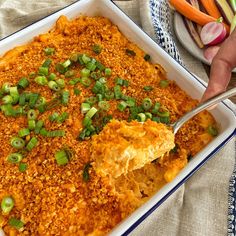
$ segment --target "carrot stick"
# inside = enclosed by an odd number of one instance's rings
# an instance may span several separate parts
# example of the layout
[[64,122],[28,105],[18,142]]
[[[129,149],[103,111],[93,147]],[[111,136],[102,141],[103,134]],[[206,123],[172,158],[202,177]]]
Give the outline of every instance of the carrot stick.
[[221,17],[221,13],[220,12],[215,4],[215,1],[213,0],[201,0],[201,2],[204,7],[210,16],[211,16],[217,19]]
[[[196,23],[203,26],[208,23],[211,22],[216,21],[217,19],[202,12],[193,7],[193,6],[184,0],[169,0],[169,2],[179,13],[183,15],[187,18]],[[226,29],[229,35],[230,30],[229,26],[225,24],[224,24]]]

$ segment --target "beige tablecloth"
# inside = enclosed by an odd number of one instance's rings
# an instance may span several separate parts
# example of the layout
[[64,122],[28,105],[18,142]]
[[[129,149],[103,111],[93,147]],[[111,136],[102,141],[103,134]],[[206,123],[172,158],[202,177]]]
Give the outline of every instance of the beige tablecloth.
[[[137,227],[131,234],[137,236],[149,235],[150,236],[172,236],[176,235],[181,236],[222,236],[227,234],[228,189],[229,183],[229,179],[233,170],[235,159],[235,139],[233,139],[193,176],[175,193],[150,216]],[[52,12],[57,10],[70,3],[75,2],[75,0],[35,0],[30,1],[20,0],[0,0],[0,36],[1,38],[47,15]],[[132,0],[127,2],[121,1],[115,2],[149,34],[154,38],[153,30],[148,9],[148,0]],[[183,61],[187,68],[204,80],[208,80],[207,76],[200,62],[196,60],[177,43]]]

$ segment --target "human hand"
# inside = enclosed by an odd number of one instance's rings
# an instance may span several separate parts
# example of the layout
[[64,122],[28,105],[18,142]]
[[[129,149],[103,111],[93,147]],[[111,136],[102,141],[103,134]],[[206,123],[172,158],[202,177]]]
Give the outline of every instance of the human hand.
[[202,102],[207,100],[212,97],[225,91],[231,78],[231,75],[232,69],[236,67],[236,28],[233,32],[225,41],[221,46],[218,52],[214,58],[211,65],[210,79],[206,90],[203,95],[202,100]]

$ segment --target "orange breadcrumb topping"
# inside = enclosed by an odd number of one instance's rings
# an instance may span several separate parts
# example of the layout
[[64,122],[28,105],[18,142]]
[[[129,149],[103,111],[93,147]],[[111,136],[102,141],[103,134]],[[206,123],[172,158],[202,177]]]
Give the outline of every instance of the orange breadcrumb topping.
[[[90,181],[83,181],[83,169],[86,163],[96,161],[96,156],[91,157],[90,153],[91,139],[81,141],[75,140],[81,131],[83,115],[80,110],[80,106],[86,97],[92,96],[91,88],[85,88],[80,84],[76,86],[83,92],[77,97],[73,91],[74,87],[66,83],[66,88],[70,93],[70,101],[68,106],[58,106],[42,114],[37,118],[44,121],[46,130],[63,129],[67,134],[63,137],[50,138],[36,135],[40,143],[21,161],[28,164],[27,172],[21,173],[18,169],[18,165],[13,165],[6,161],[7,156],[15,151],[9,140],[18,133],[19,129],[27,127],[27,118],[22,116],[17,118],[6,117],[0,112],[1,123],[0,128],[0,201],[5,196],[11,195],[15,201],[15,206],[9,215],[0,215],[0,225],[7,235],[105,235],[123,219],[145,202],[167,182],[172,180],[175,176],[188,162],[188,156],[193,156],[203,148],[213,137],[206,132],[206,126],[215,124],[214,118],[208,112],[204,112],[195,117],[183,126],[175,137],[178,148],[176,152],[171,152],[163,157],[159,161],[148,164],[142,168],[121,176],[111,183],[107,177],[99,176],[93,168],[89,168]],[[144,97],[149,97],[153,102],[159,102],[170,112],[171,122],[173,122],[197,105],[197,101],[193,99],[180,89],[175,82],[170,81],[168,87],[162,89],[159,85],[160,80],[166,79],[165,71],[160,65],[156,65],[144,60],[144,52],[122,35],[118,28],[107,19],[102,17],[86,17],[82,16],[69,22],[66,17],[62,16],[58,20],[54,29],[47,33],[36,37],[29,44],[13,49],[0,59],[0,87],[7,81],[14,85],[23,77],[29,78],[29,74],[37,71],[47,57],[44,52],[45,48],[50,47],[55,49],[55,54],[48,56],[53,60],[49,71],[56,74],[58,78],[68,79],[56,72],[55,65],[66,60],[75,52],[84,53],[97,59],[107,67],[112,69],[112,74],[107,83],[110,86],[114,86],[115,77],[120,77],[129,81],[129,86],[122,89],[123,94],[134,97],[139,105]],[[73,150],[73,157],[67,165],[62,167],[58,166],[54,157],[55,153],[66,145]],[[54,93],[46,86],[38,86],[32,77],[29,87],[25,90],[39,93],[49,101]],[[116,108],[118,100],[111,100],[108,114],[112,114],[114,119],[127,120],[129,116],[129,111],[119,112]],[[69,113],[69,118],[62,124],[49,122],[48,116],[55,112],[61,113],[65,111]],[[9,226],[8,221],[10,217],[16,217],[25,223],[24,228],[19,231]],[[95,54],[92,49],[93,44],[102,45],[102,50],[99,55]],[[73,67],[76,77],[80,77],[81,65]],[[127,48],[135,52],[136,56],[129,56],[125,52]],[[153,91],[144,91],[143,86],[153,86]]]

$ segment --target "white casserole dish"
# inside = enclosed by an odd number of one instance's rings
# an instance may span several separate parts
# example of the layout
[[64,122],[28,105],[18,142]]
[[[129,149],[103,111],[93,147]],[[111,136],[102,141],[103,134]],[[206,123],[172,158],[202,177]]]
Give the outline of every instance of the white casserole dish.
[[[179,86],[194,98],[199,99],[205,89],[204,84],[197,78],[191,74],[179,64],[161,48],[146,34],[126,15],[110,0],[81,0],[81,1],[74,3],[55,13],[19,31],[5,38],[0,41],[0,55],[14,47],[27,43],[35,36],[51,29],[60,15],[65,15],[71,19],[77,17],[81,14],[92,16],[99,15],[109,18],[113,23],[117,25],[124,35],[146,52],[151,55],[153,62],[159,63],[164,67],[168,74],[168,78],[176,81]],[[212,113],[217,121],[220,125],[221,129],[219,134],[210,144],[194,157],[172,182],[166,185],[159,191],[147,202],[133,213],[126,219],[119,224],[109,235],[126,235],[129,233],[160,205],[177,189],[196,171],[232,138],[234,134],[236,125],[236,120],[233,112],[225,103],[221,103]]]

